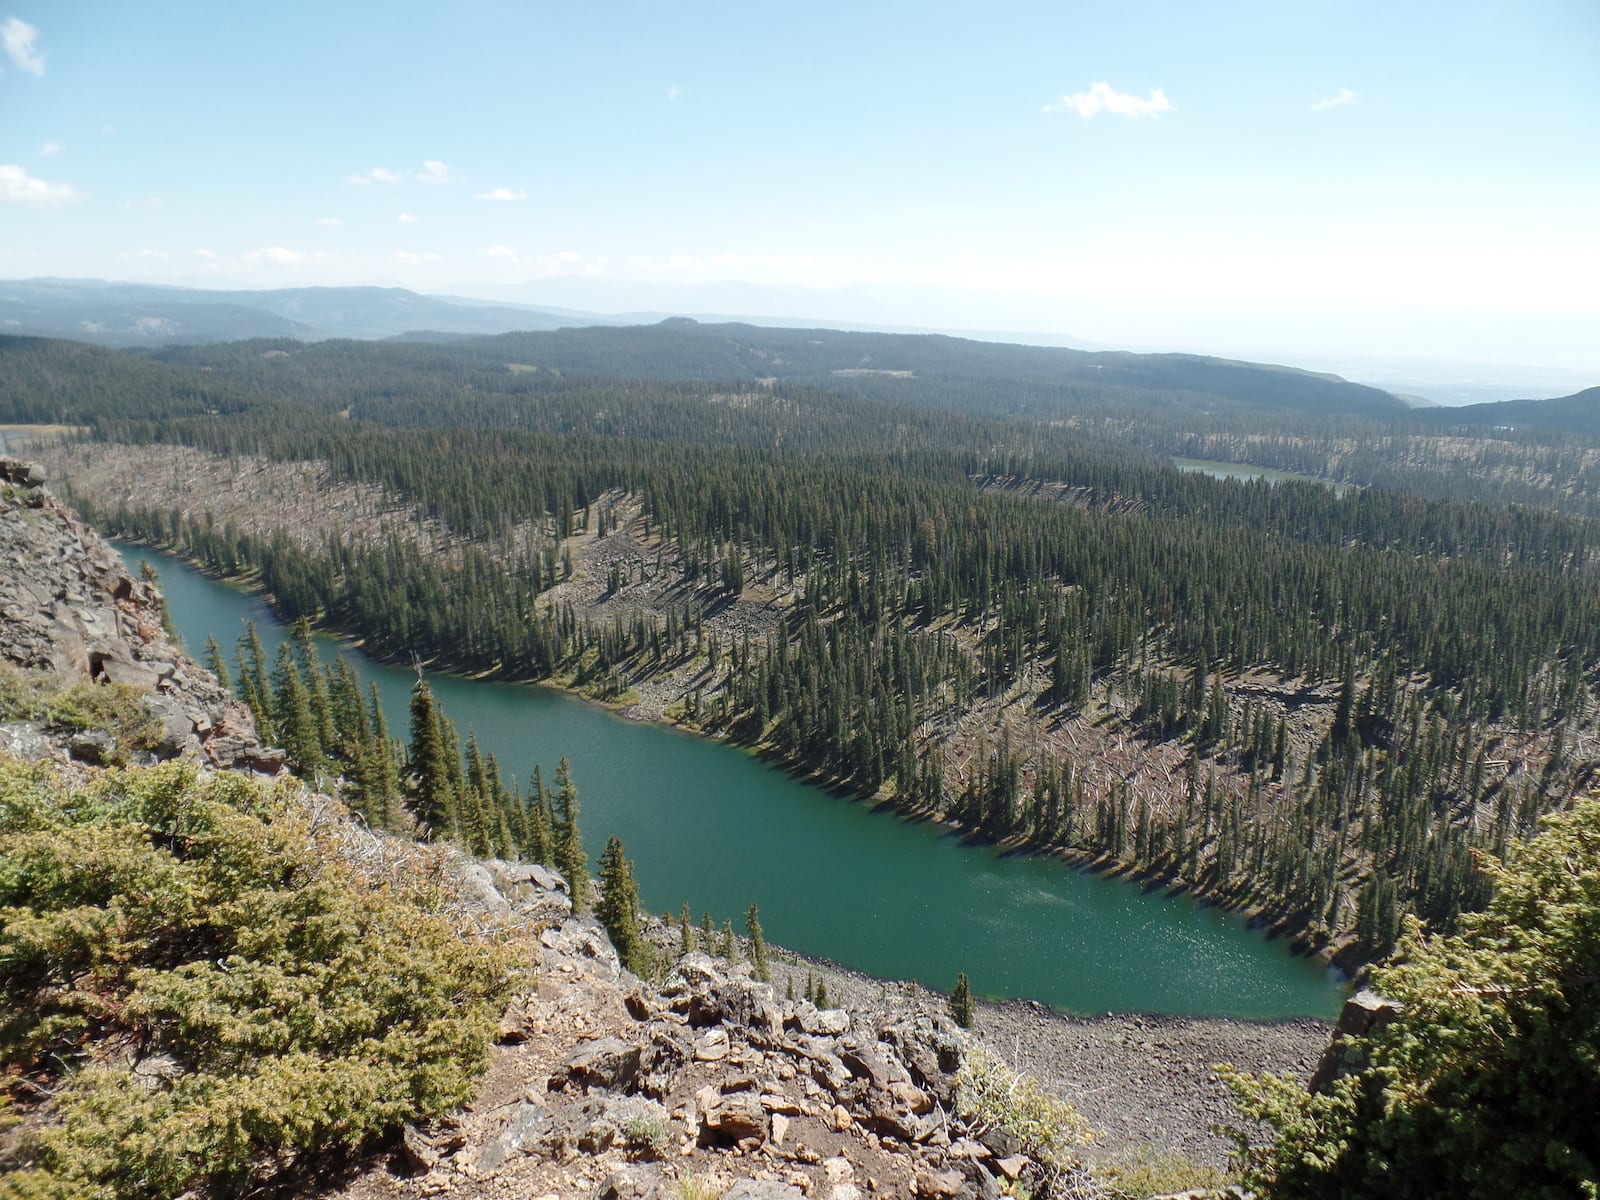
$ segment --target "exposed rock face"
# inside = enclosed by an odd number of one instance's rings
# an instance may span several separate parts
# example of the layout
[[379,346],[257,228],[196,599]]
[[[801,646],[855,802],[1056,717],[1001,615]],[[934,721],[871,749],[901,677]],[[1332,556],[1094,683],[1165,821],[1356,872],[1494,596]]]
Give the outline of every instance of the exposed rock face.
[[[956,1077],[967,1052],[967,1035],[945,1018],[921,1012],[819,1010],[809,1003],[781,999],[745,965],[732,966],[695,951],[680,958],[659,988],[647,988],[620,968],[590,921],[565,917],[542,931],[538,990],[518,1001],[503,1053],[522,1059],[517,1096],[472,1128],[462,1151],[431,1166],[459,1194],[599,1195],[650,1200],[678,1195],[685,1174],[712,1180],[723,1196],[765,1197],[893,1195],[990,1196],[1033,1164],[984,1144],[993,1131],[967,1128],[954,1111]],[[480,878],[499,878],[520,889],[519,911],[561,911],[567,893],[544,871],[535,879],[505,864],[485,864]]]
[[[283,764],[283,753],[261,747],[249,709],[231,698],[212,675],[183,654],[162,629],[159,590],[130,576],[119,555],[50,494],[38,466],[0,456],[0,660],[25,669],[53,671],[68,683],[82,681],[126,684],[148,693],[147,704],[161,724],[156,757],[191,757],[219,767],[237,767],[275,773]],[[81,734],[66,751],[80,762],[107,762],[114,749],[102,735]],[[29,747],[37,757],[51,748],[30,741],[25,731],[12,726],[0,738],[0,749]]]
[[1364,1038],[1378,1032],[1390,1024],[1401,1011],[1399,1003],[1363,988],[1345,1002],[1330,1042],[1311,1078],[1310,1086],[1313,1091],[1324,1091],[1337,1079],[1360,1070],[1366,1065],[1364,1052],[1352,1043],[1352,1039]]

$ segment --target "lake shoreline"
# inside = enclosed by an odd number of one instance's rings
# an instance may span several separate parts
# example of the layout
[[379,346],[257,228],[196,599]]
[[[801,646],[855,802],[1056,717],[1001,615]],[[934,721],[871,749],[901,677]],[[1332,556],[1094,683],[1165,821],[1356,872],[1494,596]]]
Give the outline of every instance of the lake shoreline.
[[[1244,1124],[1215,1068],[1224,1064],[1252,1073],[1291,1074],[1306,1082],[1332,1037],[1333,1021],[1312,1017],[1265,1019],[1229,1016],[1182,1016],[1141,1012],[1075,1013],[1029,999],[990,1000],[978,996],[974,1032],[995,1056],[1038,1079],[1047,1090],[1074,1105],[1105,1137],[1090,1148],[1091,1158],[1113,1158],[1153,1147],[1223,1169],[1235,1147],[1213,1127]],[[769,945],[774,985],[781,996],[789,986],[799,995],[812,976],[826,984],[830,1004],[871,1014],[909,1005],[931,1013],[946,1012],[946,996],[919,983],[881,979],[823,958]]]

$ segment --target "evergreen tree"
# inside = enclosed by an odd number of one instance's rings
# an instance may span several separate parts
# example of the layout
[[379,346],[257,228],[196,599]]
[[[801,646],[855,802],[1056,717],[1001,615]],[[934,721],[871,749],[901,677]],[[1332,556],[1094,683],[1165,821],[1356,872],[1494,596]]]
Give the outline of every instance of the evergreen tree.
[[624,966],[638,975],[648,975],[651,969],[649,949],[640,932],[638,918],[639,897],[631,863],[626,859],[622,842],[613,835],[608,841],[600,860],[600,899],[595,913],[606,930]]
[[420,678],[413,688],[410,708],[411,728],[409,767],[412,778],[415,817],[429,838],[452,837],[456,823],[455,800],[438,711],[428,684]]
[[583,846],[579,824],[579,807],[576,788],[572,783],[568,759],[561,757],[556,773],[555,794],[552,804],[552,833],[554,845],[555,868],[569,881],[574,915],[584,915],[590,909],[588,862]]
[[274,673],[274,710],[284,747],[297,772],[309,777],[324,767],[324,760],[317,722],[292,651],[286,642],[279,646]]
[[375,681],[369,684],[368,720],[372,738],[369,751],[369,777],[366,786],[371,795],[375,815],[383,829],[399,832],[403,824],[400,804],[401,784],[395,744],[391,739]]
[[554,844],[549,797],[543,784],[541,768],[536,763],[532,770],[530,787],[524,802],[527,831],[523,852],[531,861],[548,866],[555,866]]
[[292,626],[291,634],[311,711],[316,721],[319,743],[325,752],[332,754],[338,742],[327,680],[316,652],[313,631],[308,617],[302,615]]
[[253,622],[246,621],[246,632],[240,636],[237,647],[241,697],[250,709],[255,720],[259,737],[265,744],[275,745],[279,740],[272,714],[271,692],[266,662],[266,652]]
[[753,902],[747,911],[745,920],[747,935],[750,942],[750,959],[753,965],[755,979],[764,982],[770,982],[771,977],[762,928],[760,924],[758,905]]
[[691,920],[689,903],[685,900],[679,915],[680,953],[685,954],[693,952],[696,948],[695,934]]
[[958,975],[955,986],[949,997],[948,1010],[953,1020],[963,1028],[971,1028],[975,1020],[976,1011],[974,999],[966,973],[961,971]]

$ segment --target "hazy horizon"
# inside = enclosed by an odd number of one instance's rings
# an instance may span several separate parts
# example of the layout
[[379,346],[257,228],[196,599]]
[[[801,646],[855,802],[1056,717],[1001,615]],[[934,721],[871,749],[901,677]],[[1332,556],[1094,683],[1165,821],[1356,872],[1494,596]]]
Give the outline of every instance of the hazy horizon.
[[[98,0],[56,7],[0,7],[0,276],[92,277],[215,286],[381,285],[607,311],[704,309],[916,327],[1042,333],[1101,346],[1188,348],[1279,360],[1464,362],[1600,374],[1600,74],[1600,11],[1584,0],[1535,0],[1522,6],[1358,3],[1325,10],[1239,2],[1199,9],[1171,0],[1089,11],[1031,2],[973,12],[964,6],[821,4],[782,13],[729,5],[625,14],[470,3],[448,13],[409,1],[374,10],[290,2],[263,11],[177,1],[153,12]],[[783,304],[730,303],[742,290]]]

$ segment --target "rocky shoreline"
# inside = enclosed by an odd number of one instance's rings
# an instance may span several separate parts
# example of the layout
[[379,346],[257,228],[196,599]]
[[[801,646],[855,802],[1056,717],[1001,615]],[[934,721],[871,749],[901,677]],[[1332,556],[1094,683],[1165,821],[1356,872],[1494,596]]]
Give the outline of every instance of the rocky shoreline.
[[[1020,999],[1001,1002],[978,1001],[974,1034],[1005,1062],[1038,1079],[1047,1091],[1074,1105],[1104,1136],[1089,1152],[1091,1158],[1150,1152],[1226,1169],[1234,1144],[1214,1127],[1241,1123],[1230,1096],[1213,1069],[1224,1064],[1248,1071],[1310,1077],[1328,1046],[1333,1022],[1311,1017],[1264,1021],[1227,1017],[1192,1017],[1142,1013],[1070,1014],[1033,1000]],[[946,997],[914,983],[888,981],[784,949],[771,947],[775,985],[800,991],[811,975],[825,983],[831,1000],[854,1011],[910,1006],[932,1015],[945,1012]]]

